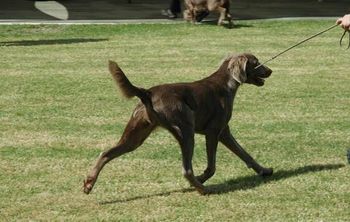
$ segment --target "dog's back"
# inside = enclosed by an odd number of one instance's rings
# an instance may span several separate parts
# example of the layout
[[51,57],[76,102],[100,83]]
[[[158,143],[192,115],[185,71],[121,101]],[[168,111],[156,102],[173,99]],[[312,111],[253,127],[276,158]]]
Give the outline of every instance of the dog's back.
[[190,5],[194,8],[199,9],[207,9],[210,11],[212,11],[218,8],[218,7],[222,7],[228,9],[230,6],[230,1],[228,0],[185,0],[185,4]]
[[109,70],[113,77],[117,85],[125,97],[130,98],[135,96],[139,98],[144,105],[150,118],[158,124],[168,128],[168,124],[165,119],[166,113],[157,111],[158,110],[166,111],[167,107],[177,107],[186,106],[194,112],[197,108],[197,103],[192,91],[191,83],[182,83],[168,84],[158,85],[153,87],[149,89],[146,89],[134,86],[128,79],[124,73],[120,68],[117,63],[109,60]]

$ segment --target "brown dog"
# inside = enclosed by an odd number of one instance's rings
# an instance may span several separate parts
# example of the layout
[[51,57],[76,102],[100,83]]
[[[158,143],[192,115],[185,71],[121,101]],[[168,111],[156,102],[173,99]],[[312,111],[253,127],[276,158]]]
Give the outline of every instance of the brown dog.
[[231,16],[229,12],[230,6],[230,0],[186,0],[184,1],[186,9],[185,11],[184,9],[184,18],[185,20],[194,22],[198,20],[197,15],[202,14],[200,13],[207,12],[216,11],[220,13],[220,16],[218,21],[218,25],[222,25],[225,19],[229,22],[229,26],[232,26]]
[[[234,98],[239,86],[244,83],[249,83],[258,86],[264,85],[264,79],[270,76],[272,72],[269,68],[263,65],[255,69],[259,64],[258,59],[249,53],[235,56],[230,56],[224,61],[217,71],[208,77],[191,83],[180,83],[159,85],[146,90],[132,85],[117,64],[109,61],[109,69],[114,78],[124,95],[129,98],[135,96],[139,97],[141,101],[136,107],[118,144],[114,147],[102,153],[84,182],[84,191],[87,195],[92,189],[100,172],[106,163],[121,155],[132,151],[139,147],[156,127],[160,126],[168,130],[178,141],[182,151],[183,171],[184,176],[189,182],[194,187],[202,194],[208,193],[202,184],[215,174],[216,154],[218,142],[222,143],[245,162],[249,168],[253,168],[256,173],[262,176],[267,176],[273,173],[272,168],[265,168],[258,164],[237,142],[231,134],[228,124],[232,113]],[[205,135],[208,164],[206,169],[202,175],[195,177],[192,167],[192,159],[194,147],[194,133],[199,133]]]

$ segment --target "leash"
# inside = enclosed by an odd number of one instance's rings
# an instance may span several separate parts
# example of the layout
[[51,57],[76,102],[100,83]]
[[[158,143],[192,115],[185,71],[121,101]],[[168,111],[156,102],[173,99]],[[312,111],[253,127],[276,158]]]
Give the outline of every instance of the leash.
[[[285,53],[294,48],[302,44],[303,43],[308,41],[330,30],[338,26],[340,24],[335,24],[328,28],[313,35],[293,45],[269,59],[255,67],[255,69],[256,69],[271,61]],[[342,42],[344,37],[346,33],[349,33],[349,43],[347,49],[349,49],[350,47],[350,32],[349,30],[345,30],[343,34],[340,39],[340,46],[342,46]]]
[[349,40],[348,45],[346,49],[349,49],[350,47],[350,30],[345,30],[340,39],[340,43],[339,41],[340,46],[342,46],[342,42],[345,35],[347,32],[349,35]]

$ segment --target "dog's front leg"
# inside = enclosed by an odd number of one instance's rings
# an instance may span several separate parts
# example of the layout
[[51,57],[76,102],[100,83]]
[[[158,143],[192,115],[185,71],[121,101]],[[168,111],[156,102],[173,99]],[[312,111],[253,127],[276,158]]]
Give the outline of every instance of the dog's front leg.
[[199,193],[203,195],[207,194],[207,190],[205,188],[202,183],[200,183],[194,175],[193,170],[192,164],[193,150],[193,146],[191,146],[188,142],[187,144],[181,145],[182,158],[183,174],[184,176],[188,181]]
[[246,163],[248,167],[253,169],[255,172],[261,176],[269,176],[273,174],[273,169],[271,168],[266,168],[262,166],[253,159],[238,143],[234,138],[230,132],[228,125],[225,130],[221,133],[220,138],[219,140],[229,149],[233,152],[241,159]]
[[172,126],[172,127],[168,129],[174,136],[178,141],[180,145],[181,149],[182,156],[183,174],[190,184],[192,186],[201,194],[204,195],[208,193],[204,186],[197,179],[194,175],[192,164],[192,160],[194,149],[194,131],[193,126]]
[[214,175],[216,170],[216,155],[218,142],[218,138],[217,134],[210,134],[206,135],[206,142],[207,162],[207,167],[203,174],[197,177],[196,177],[200,183],[203,183]]
[[192,164],[192,160],[194,147],[194,136],[191,138],[184,138],[182,142],[180,144],[182,153],[183,167],[183,174],[184,176],[189,182],[199,193],[203,195],[207,194],[207,192],[204,186],[197,179],[194,175]]
[[218,22],[218,25],[223,25],[224,20],[225,20],[227,13],[227,9],[222,7],[218,7],[217,10],[219,11],[220,15]]

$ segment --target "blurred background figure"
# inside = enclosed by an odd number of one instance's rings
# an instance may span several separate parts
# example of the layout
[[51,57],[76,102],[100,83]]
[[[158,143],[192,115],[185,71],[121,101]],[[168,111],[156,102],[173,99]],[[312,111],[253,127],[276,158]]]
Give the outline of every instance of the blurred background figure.
[[161,14],[169,18],[170,19],[174,19],[178,17],[178,16],[181,12],[181,4],[180,0],[171,0],[170,3],[169,8],[164,10],[162,10]]
[[[165,9],[161,11],[161,14],[169,18],[170,19],[174,19],[179,17],[181,13],[181,1],[179,0],[171,0],[168,9]],[[207,10],[203,10],[198,12],[197,13],[195,16],[195,20],[198,22],[202,21],[205,17],[209,15],[209,11]]]

